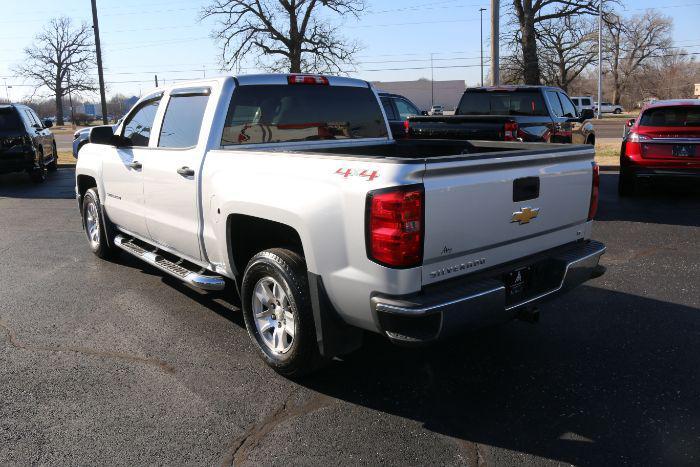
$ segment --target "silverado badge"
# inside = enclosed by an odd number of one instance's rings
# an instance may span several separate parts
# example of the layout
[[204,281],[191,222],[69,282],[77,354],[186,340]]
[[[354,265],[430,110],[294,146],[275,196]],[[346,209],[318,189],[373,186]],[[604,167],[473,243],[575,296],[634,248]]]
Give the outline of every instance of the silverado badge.
[[514,222],[518,222],[520,225],[529,223],[533,219],[537,217],[540,209],[538,208],[522,207],[520,211],[514,212],[511,219],[511,223]]

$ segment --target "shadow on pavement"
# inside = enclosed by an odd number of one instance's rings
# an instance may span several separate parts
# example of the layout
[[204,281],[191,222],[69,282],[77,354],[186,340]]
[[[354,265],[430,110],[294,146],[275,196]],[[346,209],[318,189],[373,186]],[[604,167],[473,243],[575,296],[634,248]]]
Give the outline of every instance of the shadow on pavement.
[[60,168],[55,172],[49,172],[46,181],[40,184],[34,184],[26,173],[16,173],[0,175],[0,198],[4,197],[9,198],[42,199],[75,199],[75,171],[71,168]]
[[455,438],[582,465],[637,464],[696,464],[700,457],[700,425],[697,415],[700,404],[700,366],[696,360],[700,352],[700,310],[597,288],[585,286],[571,294],[573,305],[561,307],[563,301],[554,302],[544,309],[543,324],[537,326],[516,322],[426,349],[400,349],[377,337],[368,339],[363,348],[303,384],[326,395],[383,412],[422,422],[425,428]]
[[618,175],[611,173],[601,173],[601,188],[598,212],[595,219],[599,221],[619,221],[642,222],[675,225],[700,226],[700,187],[696,181],[686,180],[661,180],[650,183],[641,182],[639,188],[634,196],[619,198],[617,191]]

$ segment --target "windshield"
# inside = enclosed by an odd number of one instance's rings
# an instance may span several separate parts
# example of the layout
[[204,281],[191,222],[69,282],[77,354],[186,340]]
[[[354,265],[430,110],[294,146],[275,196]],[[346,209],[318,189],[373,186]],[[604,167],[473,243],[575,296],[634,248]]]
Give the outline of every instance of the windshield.
[[0,130],[23,130],[23,125],[17,113],[14,108],[8,107],[0,108]]
[[459,104],[458,111],[458,115],[524,115],[537,116],[548,115],[546,110],[541,94],[537,92],[525,91],[505,91],[501,92],[489,91],[479,91],[469,92],[465,92]]
[[235,91],[230,104],[222,138],[222,145],[271,143],[284,142],[387,137],[386,125],[378,101],[370,88],[317,85],[248,85],[238,87]]
[[661,107],[648,109],[642,114],[639,125],[644,126],[675,127],[700,127],[700,106],[675,106],[673,107]]

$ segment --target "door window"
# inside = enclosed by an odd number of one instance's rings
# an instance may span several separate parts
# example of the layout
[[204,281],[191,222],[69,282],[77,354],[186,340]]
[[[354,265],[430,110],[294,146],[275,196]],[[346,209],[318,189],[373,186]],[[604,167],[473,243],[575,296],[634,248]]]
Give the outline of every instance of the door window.
[[554,116],[559,117],[563,117],[563,110],[560,102],[555,91],[546,91],[546,97],[552,112]]
[[124,129],[122,135],[126,140],[126,145],[134,147],[148,147],[151,132],[160,100],[160,97],[157,98],[143,103],[136,111],[129,115],[124,124]]
[[30,111],[28,110],[24,110],[25,116],[26,116],[26,120],[29,126],[32,126],[40,124],[39,123],[34,117]]
[[562,93],[558,93],[562,105],[563,111],[563,116],[570,118],[575,118],[577,114],[575,107],[566,95]]
[[586,106],[590,106],[591,104],[591,100],[589,99],[582,99],[582,105]]
[[383,97],[381,98],[380,99],[382,104],[388,120],[397,120],[397,118],[391,101],[392,99],[387,97]]
[[207,104],[209,95],[191,95],[171,96],[168,104],[160,133],[158,147],[180,148],[193,147],[197,145],[202,124],[203,117]]
[[403,99],[395,99],[395,104],[397,108],[399,115],[400,120],[405,120],[407,117],[412,116],[419,115],[420,113],[417,108],[407,101]]
[[576,106],[580,105],[579,103],[579,99],[577,98],[573,98],[571,99],[575,106],[576,104]]

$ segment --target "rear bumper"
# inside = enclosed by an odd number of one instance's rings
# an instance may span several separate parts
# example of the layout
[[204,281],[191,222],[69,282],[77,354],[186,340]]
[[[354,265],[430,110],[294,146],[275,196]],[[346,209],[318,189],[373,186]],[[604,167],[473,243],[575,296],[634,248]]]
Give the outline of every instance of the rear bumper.
[[700,178],[700,166],[696,167],[661,167],[657,168],[651,167],[632,167],[622,168],[623,171],[632,176],[640,178]]
[[0,173],[8,173],[29,170],[36,166],[35,158],[35,154],[30,152],[22,153],[12,151],[14,152],[4,152],[0,153]]
[[[600,257],[605,251],[605,246],[600,242],[588,241],[549,251],[494,270],[486,275],[480,274],[478,278],[467,278],[427,287],[419,294],[406,297],[376,295],[371,298],[372,311],[376,314],[382,330],[392,341],[400,343],[420,343],[434,341],[462,331],[508,321],[514,318],[519,309],[530,307],[602,274],[603,269],[599,264]],[[502,278],[503,273],[527,266],[535,267],[540,279],[539,286],[530,293],[515,300],[508,299],[505,284]]]

